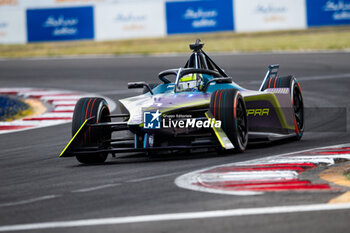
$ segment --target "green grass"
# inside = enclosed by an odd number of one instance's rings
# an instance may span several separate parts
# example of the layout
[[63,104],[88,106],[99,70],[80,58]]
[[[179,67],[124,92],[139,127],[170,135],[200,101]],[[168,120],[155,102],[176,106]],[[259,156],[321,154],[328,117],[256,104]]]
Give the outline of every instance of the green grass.
[[345,177],[349,180],[350,180],[350,171],[349,171],[345,173],[344,172]]
[[151,54],[174,53],[189,53],[188,44],[194,42],[196,38],[200,38],[205,44],[205,50],[209,52],[254,52],[277,51],[294,50],[292,51],[333,50],[344,50],[350,48],[350,27],[330,27],[328,28],[316,28],[304,30],[268,32],[248,33],[238,33],[230,32],[207,34],[175,35],[164,38],[139,39],[131,40],[107,41],[103,42],[85,41],[61,42],[39,43],[34,43],[23,45],[0,45],[0,57],[16,58],[23,57],[57,56],[72,55],[84,55],[107,54],[117,55],[126,54],[142,54],[146,55]]

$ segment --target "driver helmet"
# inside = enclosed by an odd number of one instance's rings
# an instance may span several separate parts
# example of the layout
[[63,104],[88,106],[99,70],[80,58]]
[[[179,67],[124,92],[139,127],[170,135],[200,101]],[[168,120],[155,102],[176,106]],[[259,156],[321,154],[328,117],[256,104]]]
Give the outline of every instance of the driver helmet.
[[182,91],[201,90],[203,86],[203,78],[201,74],[195,73],[193,73],[185,75],[179,79],[178,89],[181,91]]

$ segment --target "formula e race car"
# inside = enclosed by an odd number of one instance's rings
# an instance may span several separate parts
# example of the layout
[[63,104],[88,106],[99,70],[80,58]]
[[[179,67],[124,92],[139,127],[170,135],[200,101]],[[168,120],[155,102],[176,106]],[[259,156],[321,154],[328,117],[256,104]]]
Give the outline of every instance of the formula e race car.
[[[111,114],[106,101],[102,98],[82,98],[76,104],[74,111],[72,126],[72,139],[62,152],[60,157],[76,157],[78,161],[85,164],[100,163],[104,162],[109,154],[137,152],[144,152],[149,154],[160,153],[164,154],[184,151],[188,152],[208,150],[244,152],[249,142],[263,142],[287,138],[301,139],[304,129],[304,112],[303,99],[300,85],[292,75],[280,77],[277,73],[280,65],[270,65],[258,91],[245,89],[234,82],[202,49],[204,45],[199,39],[189,47],[193,52],[184,67],[162,71],[158,76],[162,84],[148,84],[144,82],[138,82],[128,83],[128,88],[143,88],[143,94],[133,97],[119,100],[120,114]],[[112,121],[119,118],[121,121]]]

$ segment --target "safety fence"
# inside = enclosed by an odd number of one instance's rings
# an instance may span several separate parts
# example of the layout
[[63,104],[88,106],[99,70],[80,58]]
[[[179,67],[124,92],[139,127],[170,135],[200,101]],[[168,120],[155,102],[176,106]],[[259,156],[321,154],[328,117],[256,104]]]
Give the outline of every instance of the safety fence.
[[162,37],[173,34],[197,33],[227,31],[245,32],[302,29],[310,27],[341,25],[350,25],[350,0],[181,0],[50,0],[0,0],[0,43],[22,44],[30,42],[59,41],[87,39],[99,41],[108,40],[155,37]]

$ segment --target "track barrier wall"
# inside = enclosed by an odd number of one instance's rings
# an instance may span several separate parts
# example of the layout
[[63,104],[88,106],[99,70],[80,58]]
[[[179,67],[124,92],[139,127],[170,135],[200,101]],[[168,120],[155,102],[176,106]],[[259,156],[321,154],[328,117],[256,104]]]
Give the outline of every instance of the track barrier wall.
[[350,0],[218,0],[88,0],[0,0],[0,44],[22,44],[30,42],[57,41],[77,40],[84,39],[101,41],[108,40],[155,37],[162,37],[173,34],[196,33],[227,31],[247,32],[301,29],[312,27],[343,25],[350,25]]

